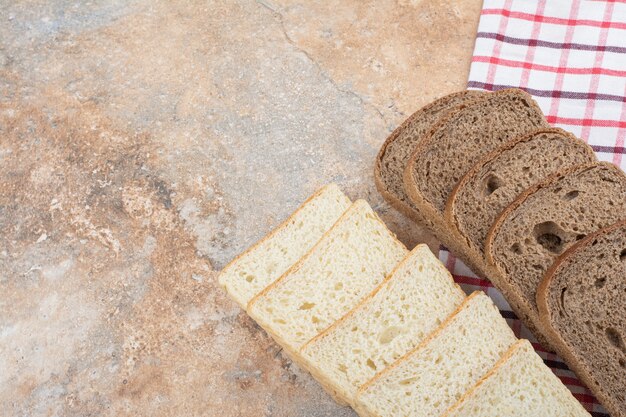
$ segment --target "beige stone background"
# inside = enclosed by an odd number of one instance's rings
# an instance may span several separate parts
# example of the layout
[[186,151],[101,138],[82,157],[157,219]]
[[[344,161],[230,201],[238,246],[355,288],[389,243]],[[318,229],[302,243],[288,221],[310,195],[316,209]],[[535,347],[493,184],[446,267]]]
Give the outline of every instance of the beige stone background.
[[480,9],[480,0],[444,1],[213,1],[93,0],[89,2],[24,0],[0,2],[0,409],[3,416],[112,416],[135,415],[184,416],[353,416],[352,410],[337,406],[312,379],[283,357],[278,347],[216,286],[215,271],[273,228],[318,187],[337,181],[351,198],[366,198],[408,246],[428,238],[383,202],[373,186],[372,166],[375,153],[390,131],[420,106],[443,94],[464,88]]

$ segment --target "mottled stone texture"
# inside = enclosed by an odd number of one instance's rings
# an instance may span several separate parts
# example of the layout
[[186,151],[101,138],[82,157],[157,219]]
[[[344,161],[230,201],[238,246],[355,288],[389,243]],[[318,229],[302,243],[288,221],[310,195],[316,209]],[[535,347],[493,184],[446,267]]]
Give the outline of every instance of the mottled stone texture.
[[376,192],[372,178],[373,156],[390,131],[413,111],[435,97],[464,87],[480,5],[479,0],[427,1],[222,2],[123,0],[82,1],[0,1],[0,310],[0,409],[4,415],[292,416],[350,416],[353,411],[337,406],[314,381],[281,355],[280,350],[215,284],[215,271],[271,229],[318,187],[336,180],[352,198],[366,198],[408,246],[427,238],[386,204]]

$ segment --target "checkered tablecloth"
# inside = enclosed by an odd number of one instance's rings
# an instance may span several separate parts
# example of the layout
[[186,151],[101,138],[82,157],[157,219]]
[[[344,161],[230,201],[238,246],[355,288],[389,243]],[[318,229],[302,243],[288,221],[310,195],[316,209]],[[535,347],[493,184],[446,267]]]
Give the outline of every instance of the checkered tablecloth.
[[[626,163],[624,142],[626,138],[626,2],[615,1],[579,0],[568,1],[484,0],[467,88],[493,91],[511,87],[522,88],[535,98],[550,123],[573,133],[591,145],[600,160],[609,161],[625,169]],[[440,258],[453,273],[457,281],[467,290],[482,289],[494,299],[518,336],[530,339],[538,353],[593,416],[609,416],[593,396],[558,357],[545,351],[511,311],[507,303],[488,281],[478,278],[449,252],[442,248]]]

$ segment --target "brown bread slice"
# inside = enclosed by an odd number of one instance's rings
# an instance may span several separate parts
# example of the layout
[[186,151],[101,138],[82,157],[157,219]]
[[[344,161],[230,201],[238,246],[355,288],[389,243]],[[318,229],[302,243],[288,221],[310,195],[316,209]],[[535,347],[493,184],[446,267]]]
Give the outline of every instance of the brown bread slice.
[[[463,257],[465,245],[457,239],[452,229],[446,222],[443,216],[446,201],[458,181],[476,161],[502,144],[513,138],[527,133],[541,127],[549,127],[539,108],[529,95],[519,89],[507,89],[490,94],[485,97],[460,106],[455,110],[451,111],[434,126],[428,137],[419,144],[410,159],[403,177],[407,194],[421,215],[428,219],[425,223],[443,244],[462,259],[477,275],[492,278],[484,262],[475,262],[468,257]],[[424,173],[428,174],[426,178],[422,178]],[[434,172],[440,168],[442,172]]]
[[[464,246],[461,241],[455,238],[453,230],[445,221],[443,217],[445,202],[456,183],[474,163],[483,156],[510,139],[534,130],[539,127],[549,127],[539,108],[529,95],[517,88],[499,91],[459,106],[454,110],[449,111],[433,128],[427,137],[416,148],[403,175],[405,190],[419,212],[427,219],[426,224],[429,228],[446,247],[459,256],[476,274],[491,279],[492,275],[483,261],[475,262],[464,254]],[[440,195],[439,202],[433,203],[422,191],[430,195],[429,187],[431,183],[439,190],[447,190],[444,192],[434,191]],[[415,176],[424,170],[430,172],[432,168],[433,173],[424,184]],[[440,166],[442,170],[441,175],[435,175],[434,170]]]
[[520,194],[530,186],[559,171],[577,165],[596,162],[597,160],[591,147],[571,134],[559,128],[537,130],[506,143],[475,164],[456,186],[446,204],[445,218],[457,234],[457,238],[466,245],[464,256],[474,258],[474,262],[481,262],[484,258],[484,242],[490,228],[500,213]]
[[410,198],[420,211],[431,217],[442,217],[446,202],[455,185],[477,160],[509,140],[541,127],[549,127],[540,109],[530,95],[518,89],[508,89],[496,92],[469,104],[455,112],[451,112],[432,129],[428,137],[418,145],[410,159],[404,174],[405,189]]
[[473,99],[479,98],[489,93],[471,90],[467,90],[450,94],[440,98],[415,112],[388,137],[380,149],[376,159],[374,175],[377,188],[383,197],[394,207],[407,216],[418,221],[423,220],[409,199],[404,190],[403,173],[410,157],[415,148],[436,122],[449,110],[458,105]]
[[557,351],[614,417],[626,417],[626,219],[583,239],[563,253],[545,275],[539,288],[537,298],[540,316],[548,331],[548,335]]
[[502,212],[489,232],[485,245],[485,254],[495,281],[511,305],[525,322],[529,322],[541,334],[547,334],[537,314],[536,292],[542,277],[558,256],[570,246],[587,235],[620,219],[626,210],[626,175],[611,163],[596,163],[571,168],[552,176],[527,190]]

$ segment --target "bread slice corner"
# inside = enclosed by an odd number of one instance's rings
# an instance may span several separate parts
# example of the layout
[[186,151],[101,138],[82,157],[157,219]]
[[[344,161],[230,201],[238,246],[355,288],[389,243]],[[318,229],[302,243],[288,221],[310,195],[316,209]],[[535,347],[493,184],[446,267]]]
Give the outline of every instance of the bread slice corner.
[[277,280],[248,302],[248,314],[284,348],[293,355],[297,356],[301,346],[350,310],[378,285],[408,252],[364,200],[357,200],[322,237],[313,248]]
[[464,90],[444,96],[417,110],[398,127],[392,133],[385,141],[378,152],[375,162],[374,173],[375,184],[382,196],[395,208],[408,217],[416,221],[422,222],[425,220],[415,208],[404,191],[403,178],[403,172],[413,150],[426,135],[432,126],[449,110],[459,104],[490,93],[476,90]]
[[229,263],[219,274],[218,281],[236,303],[244,309],[252,298],[277,279],[312,247],[349,207],[351,202],[342,192],[336,184],[328,184],[316,192],[310,197],[287,219],[265,237]]
[[573,417],[591,417],[550,369],[546,366],[527,340],[522,339],[513,344],[510,348],[487,373],[450,408],[442,416],[447,417],[560,417],[564,416]]

